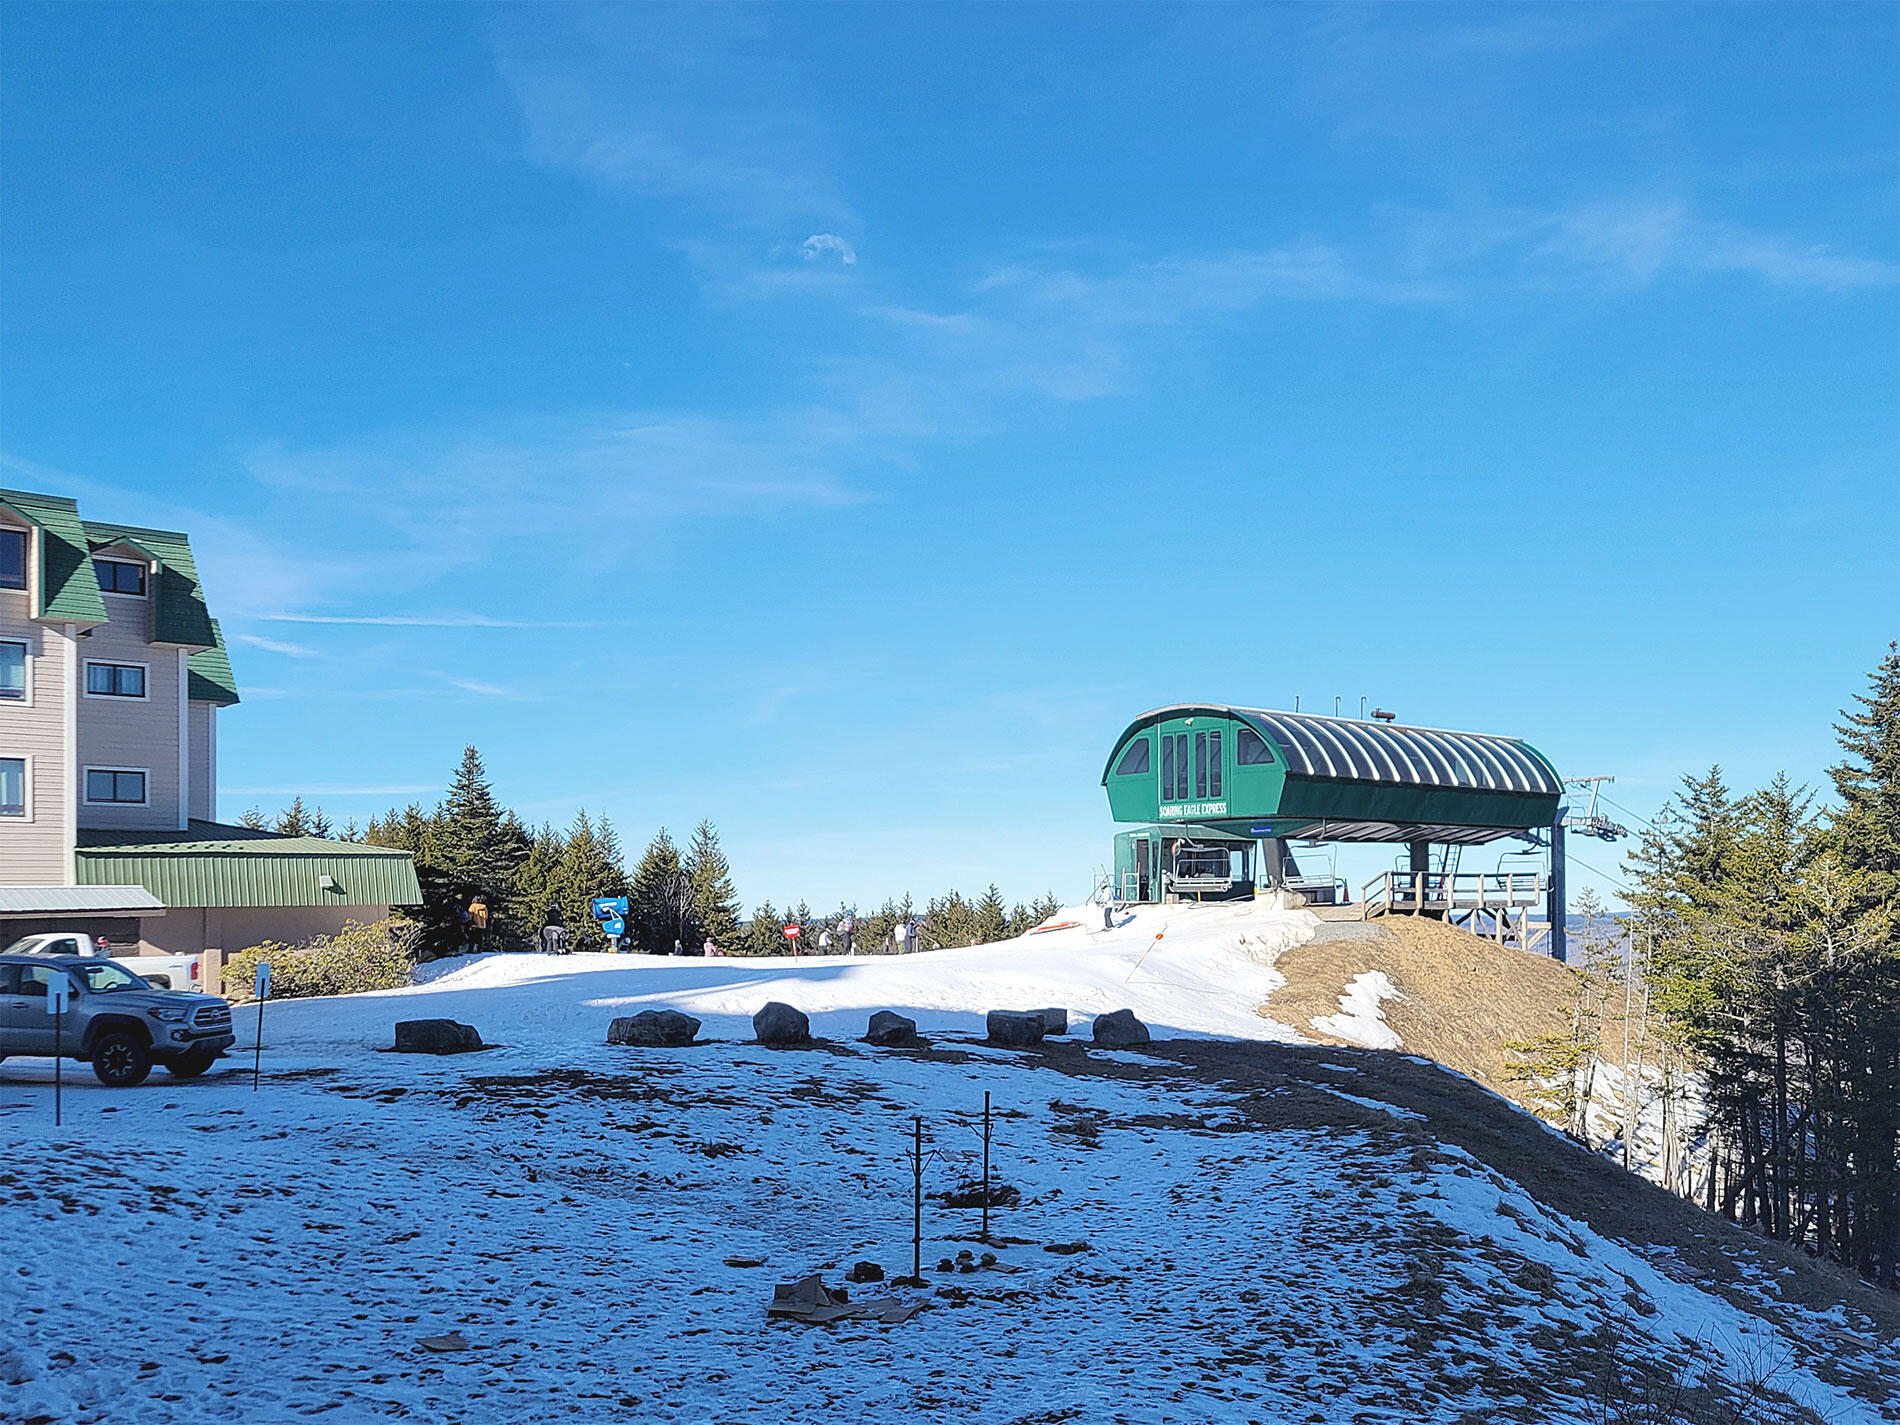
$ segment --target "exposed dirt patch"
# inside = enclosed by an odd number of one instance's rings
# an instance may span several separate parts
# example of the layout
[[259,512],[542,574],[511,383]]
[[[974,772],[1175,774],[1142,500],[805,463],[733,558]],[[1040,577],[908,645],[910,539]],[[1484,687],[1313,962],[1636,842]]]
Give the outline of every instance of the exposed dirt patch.
[[1409,1052],[1436,1060],[1515,1100],[1521,1090],[1507,1078],[1513,1056],[1507,1045],[1565,1029],[1574,993],[1575,973],[1547,957],[1499,945],[1431,919],[1396,915],[1377,922],[1378,936],[1367,939],[1317,939],[1279,956],[1275,966],[1288,980],[1260,1012],[1324,1043],[1347,1043],[1314,1027],[1313,1020],[1340,1013],[1339,997],[1356,975],[1382,971],[1402,997],[1382,1002],[1383,1015]]

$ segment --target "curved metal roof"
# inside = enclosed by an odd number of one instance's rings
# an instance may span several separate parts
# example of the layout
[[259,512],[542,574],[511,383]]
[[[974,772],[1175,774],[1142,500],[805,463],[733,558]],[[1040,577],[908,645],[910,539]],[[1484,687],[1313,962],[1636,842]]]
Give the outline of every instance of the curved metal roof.
[[1136,727],[1174,715],[1205,711],[1226,714],[1246,720],[1273,740],[1285,757],[1289,774],[1396,785],[1450,788],[1547,796],[1561,795],[1563,783],[1550,763],[1523,741],[1502,736],[1398,725],[1371,721],[1219,705],[1180,705],[1144,713],[1123,735],[1122,742]]

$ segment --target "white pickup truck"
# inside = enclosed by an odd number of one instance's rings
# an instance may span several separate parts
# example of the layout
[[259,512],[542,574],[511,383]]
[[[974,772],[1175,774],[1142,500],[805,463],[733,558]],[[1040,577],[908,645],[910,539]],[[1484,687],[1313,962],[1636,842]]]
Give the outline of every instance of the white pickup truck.
[[6,954],[71,955],[114,959],[156,987],[163,989],[202,991],[200,957],[188,954],[169,954],[147,955],[117,952],[83,934],[61,932],[27,936],[4,948]]

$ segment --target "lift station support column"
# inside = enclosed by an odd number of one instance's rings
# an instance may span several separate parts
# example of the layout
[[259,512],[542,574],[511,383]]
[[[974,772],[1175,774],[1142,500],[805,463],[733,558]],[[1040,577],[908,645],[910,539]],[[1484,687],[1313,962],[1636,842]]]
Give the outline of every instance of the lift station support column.
[[1559,806],[1552,828],[1550,854],[1551,861],[1547,908],[1551,957],[1559,962],[1567,962],[1567,916],[1565,874],[1565,831],[1564,822],[1567,808]]

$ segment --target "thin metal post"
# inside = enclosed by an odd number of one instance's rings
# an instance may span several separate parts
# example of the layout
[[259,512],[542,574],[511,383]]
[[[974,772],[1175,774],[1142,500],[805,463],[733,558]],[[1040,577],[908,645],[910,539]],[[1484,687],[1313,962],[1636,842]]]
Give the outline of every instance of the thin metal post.
[[55,1025],[55,1122],[56,1128],[62,1125],[62,1101],[63,1023],[63,1000],[56,1000]]
[[984,1111],[982,1199],[982,1239],[986,1245],[990,1242],[990,1154],[991,1132],[991,1094],[986,1090]]
[[923,1156],[921,1146],[921,1117],[914,1117],[913,1171],[914,1179],[913,1208],[913,1280],[921,1283],[921,1206],[922,1198]]
[[258,1009],[254,1066],[253,1091],[257,1092],[261,1067],[261,1047],[265,1000],[268,996],[258,997],[257,1005]]

